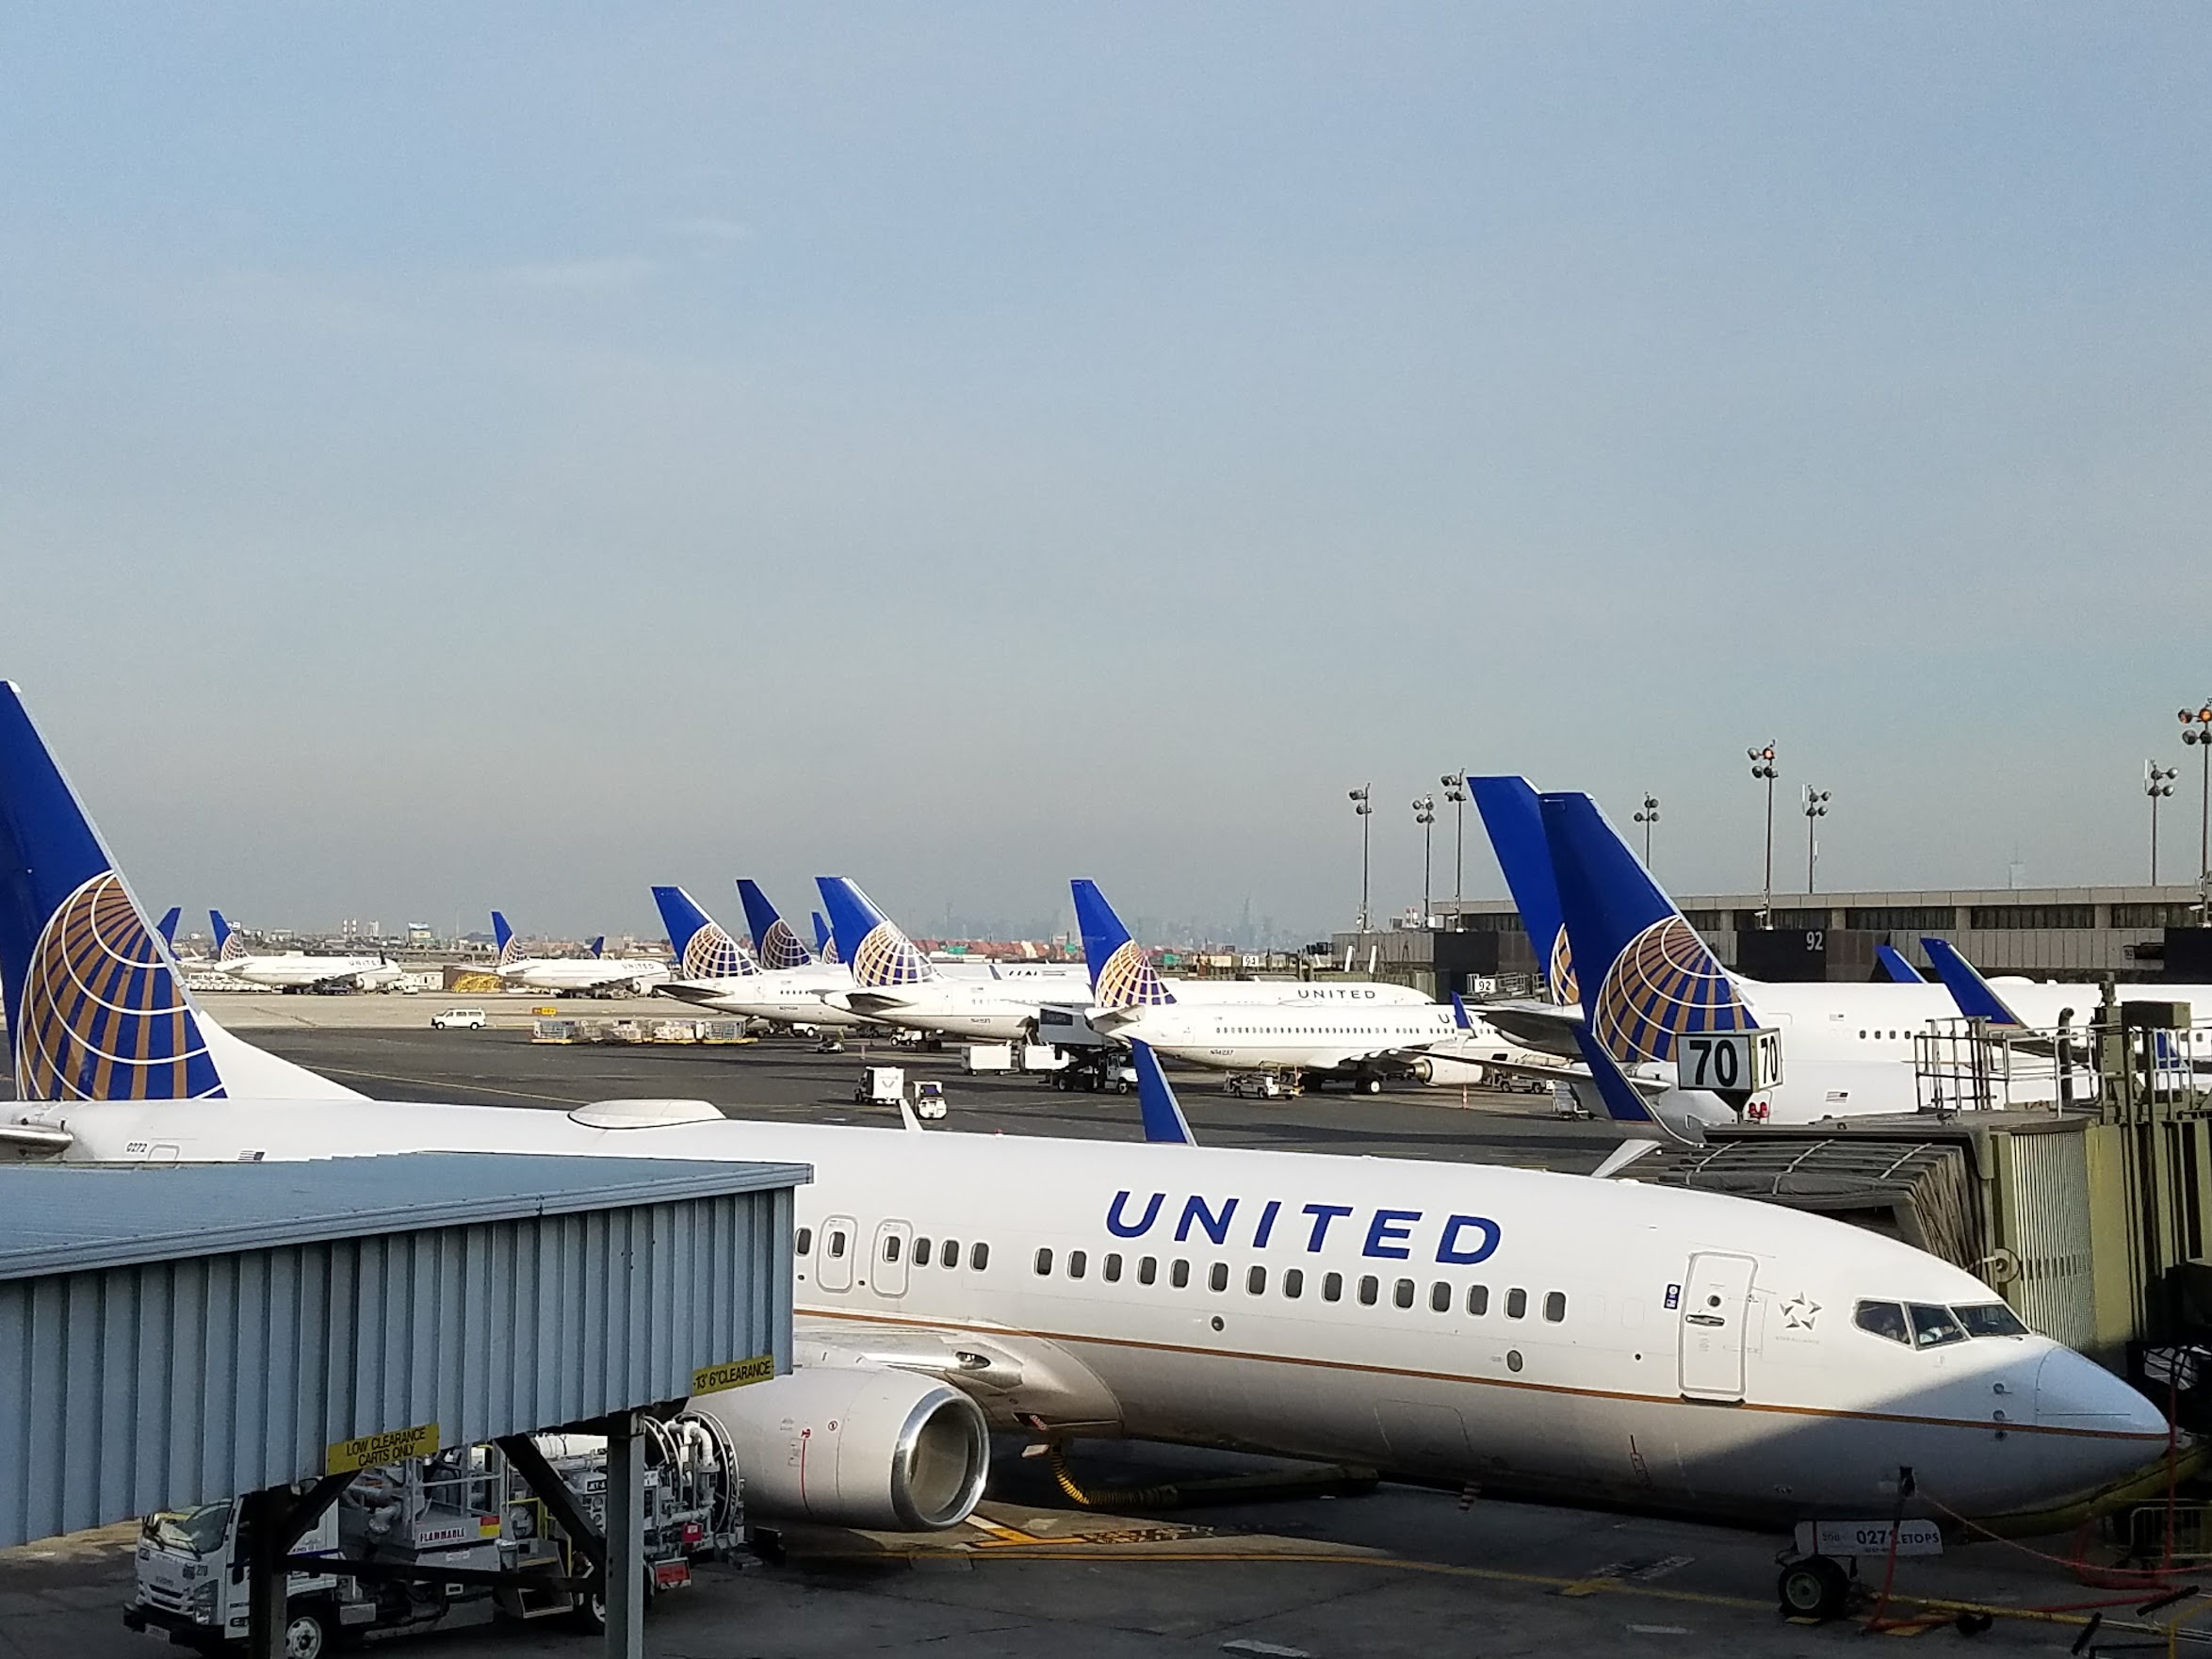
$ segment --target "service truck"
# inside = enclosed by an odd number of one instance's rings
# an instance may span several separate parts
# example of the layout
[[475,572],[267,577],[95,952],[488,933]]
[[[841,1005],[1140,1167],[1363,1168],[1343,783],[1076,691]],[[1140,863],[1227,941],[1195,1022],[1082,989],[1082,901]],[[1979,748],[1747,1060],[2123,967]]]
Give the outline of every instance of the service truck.
[[[319,1659],[339,1641],[561,1616],[589,1630],[604,1624],[604,1599],[597,1586],[577,1592],[565,1584],[589,1570],[547,1508],[492,1445],[473,1445],[362,1472],[294,1547],[294,1556],[316,1556],[323,1565],[290,1574],[283,1650],[290,1659]],[[145,1518],[137,1548],[135,1591],[122,1615],[126,1626],[212,1652],[245,1642],[249,1617],[248,1549],[239,1540],[240,1503],[236,1499]],[[686,1412],[667,1421],[646,1418],[644,1545],[648,1594],[687,1586],[695,1560],[734,1558],[744,1537],[741,1482],[726,1432],[711,1419]],[[603,1438],[545,1434],[533,1442],[595,1525],[604,1525],[606,1453]],[[346,1570],[373,1563],[420,1571],[420,1576],[368,1582]],[[497,1586],[440,1580],[444,1569],[500,1573]]]

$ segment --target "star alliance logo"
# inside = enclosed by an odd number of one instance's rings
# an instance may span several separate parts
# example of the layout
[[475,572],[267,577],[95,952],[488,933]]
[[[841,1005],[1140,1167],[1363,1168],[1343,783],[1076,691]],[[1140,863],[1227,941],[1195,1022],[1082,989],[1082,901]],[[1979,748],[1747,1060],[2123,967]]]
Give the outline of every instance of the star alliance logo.
[[1793,1330],[1812,1330],[1821,1307],[1800,1292],[1790,1300],[1781,1305],[1780,1309],[1785,1321],[1785,1328]]

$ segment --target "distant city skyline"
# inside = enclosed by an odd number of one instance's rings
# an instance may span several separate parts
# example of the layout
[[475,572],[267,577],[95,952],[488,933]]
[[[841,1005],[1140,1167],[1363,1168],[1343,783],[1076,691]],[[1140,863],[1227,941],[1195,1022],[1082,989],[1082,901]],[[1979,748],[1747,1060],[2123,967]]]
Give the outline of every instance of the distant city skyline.
[[[817,870],[850,872],[905,923],[1065,916],[1066,877],[1091,875],[1130,914],[1241,926],[1245,900],[1286,938],[1321,938],[1358,913],[1359,846],[1344,790],[1373,784],[1374,914],[1419,903],[1422,842],[1408,804],[1462,767],[1591,791],[1622,827],[1647,789],[1664,798],[1655,865],[1683,892],[1758,885],[1763,808],[1744,748],[1779,741],[1777,880],[1803,865],[1798,788],[1830,790],[1818,878],[1846,888],[2135,881],[2145,865],[2144,759],[2181,766],[2162,833],[2170,874],[2194,865],[2200,757],[2182,753],[2172,711],[2212,694],[2199,635],[2211,610],[2212,14],[2203,10],[1319,6],[771,11],[675,4],[592,10],[233,8],[19,8],[0,29],[0,656],[149,901],[271,918],[509,916],[557,935],[654,931],[649,884],[675,879],[733,916],[740,871],[804,915]],[[1471,825],[1467,892],[1504,892]],[[1449,892],[1450,813],[1441,807],[1431,892]]]

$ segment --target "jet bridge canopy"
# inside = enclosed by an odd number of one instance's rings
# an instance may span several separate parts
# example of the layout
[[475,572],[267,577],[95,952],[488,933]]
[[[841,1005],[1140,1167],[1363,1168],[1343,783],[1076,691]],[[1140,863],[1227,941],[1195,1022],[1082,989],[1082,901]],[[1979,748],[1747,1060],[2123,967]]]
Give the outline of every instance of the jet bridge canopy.
[[691,1395],[695,1373],[768,1356],[778,1373],[790,1368],[792,1193],[810,1174],[803,1165],[643,1159],[430,1153],[248,1165],[0,1165],[0,1546],[324,1477],[332,1471],[611,1415]]

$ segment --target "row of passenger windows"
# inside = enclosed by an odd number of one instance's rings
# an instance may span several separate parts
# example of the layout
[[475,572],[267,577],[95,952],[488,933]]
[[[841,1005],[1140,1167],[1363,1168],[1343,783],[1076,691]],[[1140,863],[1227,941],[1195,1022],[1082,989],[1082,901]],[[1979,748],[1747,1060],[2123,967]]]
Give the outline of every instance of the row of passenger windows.
[[[1375,1025],[1358,1026],[1287,1025],[1283,1026],[1227,1026],[1218,1028],[1218,1034],[1253,1035],[1293,1034],[1299,1035],[1321,1034],[1374,1035],[1386,1029]],[[1416,1028],[1409,1025],[1400,1025],[1387,1029],[1402,1034],[1415,1032]]]
[[[952,1238],[936,1241],[925,1236],[913,1239],[911,1260],[914,1266],[955,1268],[961,1265],[961,1244]],[[831,1260],[844,1257],[848,1246],[848,1237],[842,1228],[833,1228],[825,1235],[824,1247]],[[968,1266],[974,1271],[985,1271],[989,1262],[989,1244],[978,1241],[968,1246]],[[883,1240],[883,1259],[886,1263],[899,1261],[902,1252],[902,1239],[897,1233],[886,1233]],[[794,1241],[795,1254],[802,1259],[812,1253],[813,1228],[800,1228]]]
[[2000,1302],[1955,1307],[1862,1300],[1855,1306],[1854,1322],[1859,1329],[1920,1350],[1978,1338],[2026,1336],[2027,1328],[2006,1304]]
[[[1301,1299],[1306,1293],[1308,1276],[1304,1269],[1282,1269],[1278,1281],[1280,1294],[1287,1299]],[[1438,1279],[1428,1288],[1427,1304],[1435,1313],[1451,1312],[1456,1297],[1453,1284]],[[1319,1299],[1333,1303],[1343,1299],[1347,1281],[1343,1273],[1332,1271],[1320,1275]],[[1502,1302],[1505,1318],[1523,1319],[1529,1312],[1529,1293],[1521,1287],[1506,1290]],[[1375,1306],[1382,1297],[1382,1282],[1375,1275],[1359,1276],[1354,1287],[1357,1299],[1363,1306]],[[1479,1317],[1489,1312],[1490,1288],[1479,1284],[1468,1286],[1464,1302],[1468,1315]],[[1391,1284],[1391,1302],[1400,1309],[1412,1309],[1419,1296],[1419,1288],[1412,1278],[1398,1278]],[[1256,1263],[1244,1271],[1244,1290],[1251,1296],[1266,1295],[1271,1270]],[[1089,1252],[1079,1249],[1065,1253],[1065,1275],[1073,1280],[1086,1277],[1092,1265]],[[1553,1291],[1544,1295],[1541,1311],[1546,1322],[1562,1323],[1567,1313],[1566,1293]],[[1099,1277],[1107,1282],[1119,1282],[1125,1275],[1125,1257],[1114,1251],[1098,1259]],[[1174,1259],[1166,1264],[1169,1287],[1183,1290],[1191,1284],[1193,1266],[1187,1259]],[[1135,1282],[1149,1287],[1160,1277],[1160,1260],[1147,1255],[1134,1260]],[[1207,1287],[1215,1293],[1228,1292],[1232,1272],[1228,1263],[1214,1262],[1207,1270]],[[1034,1273],[1049,1277],[1054,1271],[1055,1251],[1044,1246],[1035,1253]]]

